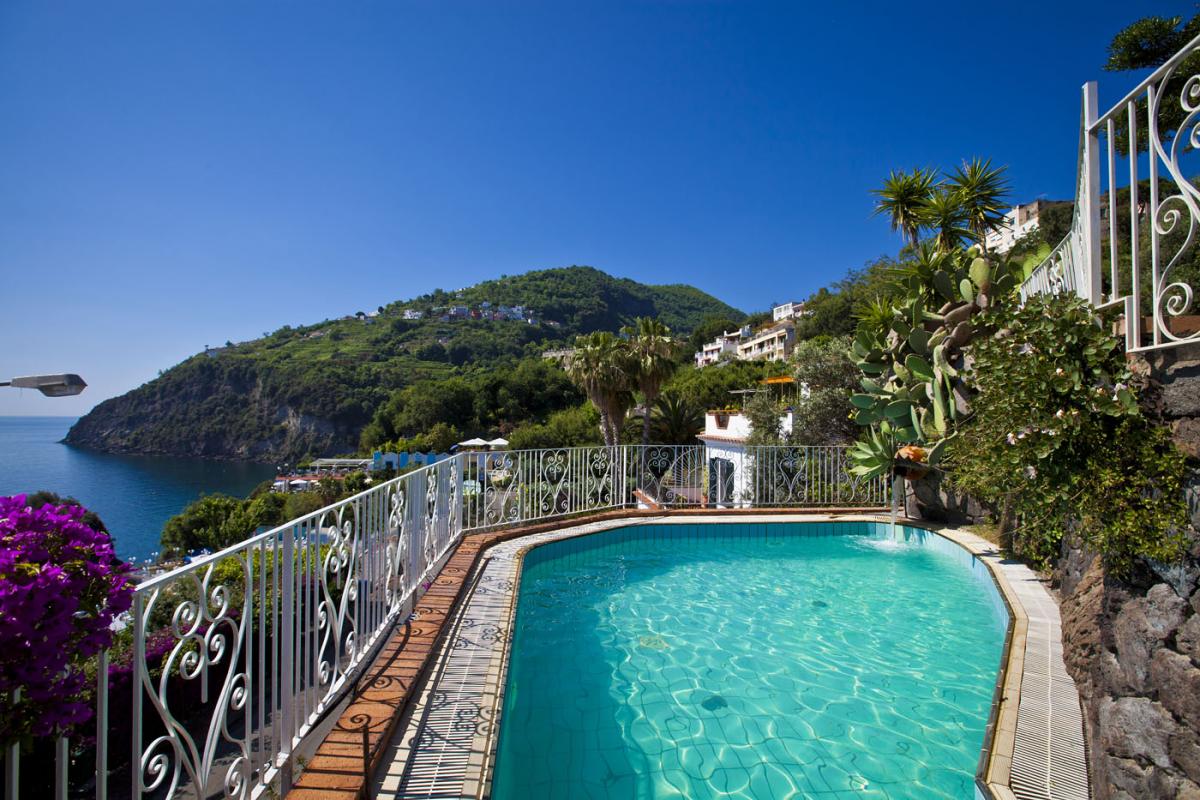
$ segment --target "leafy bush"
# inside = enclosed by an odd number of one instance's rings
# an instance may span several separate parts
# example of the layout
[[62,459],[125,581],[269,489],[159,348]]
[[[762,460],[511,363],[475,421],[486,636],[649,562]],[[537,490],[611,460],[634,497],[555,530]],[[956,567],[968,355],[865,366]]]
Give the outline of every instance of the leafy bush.
[[702,368],[686,367],[679,370],[664,384],[663,391],[687,397],[706,410],[741,404],[730,392],[734,390],[757,387],[765,377],[778,373],[779,369],[769,362],[761,361],[730,361]]
[[49,736],[86,722],[93,712],[83,700],[89,685],[83,667],[86,661],[111,644],[113,618],[130,608],[132,596],[128,565],[116,558],[110,536],[82,522],[87,510],[77,505],[44,504],[32,509],[24,495],[0,498],[0,743],[5,744],[32,736]]
[[783,402],[765,392],[761,392],[751,396],[744,406],[743,412],[752,428],[745,444],[752,446],[761,446],[778,445],[784,442],[781,416],[785,409]]
[[1002,312],[996,320],[997,334],[977,340],[970,349],[973,362],[964,376],[977,392],[972,401],[973,416],[950,446],[950,477],[956,485],[994,507],[1007,528],[1012,519],[1014,551],[1035,563],[1045,564],[1056,557],[1062,537],[1075,529],[1101,553],[1114,572],[1126,572],[1138,556],[1167,560],[1178,556],[1186,513],[1182,490],[1187,468],[1183,457],[1172,445],[1166,431],[1140,412],[1126,361],[1119,342],[1081,299],[1065,295],[1033,297],[1023,308]]
[[852,406],[849,399],[851,394],[859,385],[860,372],[847,354],[851,346],[849,337],[822,337],[797,343],[791,359],[794,376],[798,384],[808,387],[807,397],[797,399],[793,407],[793,426],[789,441],[796,444],[811,445],[845,444],[854,440],[858,433],[858,427],[851,418]]
[[888,298],[898,294],[898,289],[890,277],[897,265],[896,260],[882,257],[864,265],[862,269],[849,271],[846,277],[818,290],[805,301],[806,314],[796,322],[796,336],[801,340],[823,336],[844,336],[853,334],[855,330],[854,310],[878,298]]
[[362,432],[360,443],[362,450],[384,449],[395,451],[445,452],[448,447],[468,436],[482,435],[488,438],[505,433],[524,423],[545,421],[549,414],[578,404],[582,397],[563,370],[551,361],[538,357],[515,362],[501,362],[489,369],[476,371],[468,375],[420,381],[393,393],[377,410],[371,422]]
[[512,431],[508,438],[512,449],[532,449],[577,446],[590,446],[602,444],[599,432],[599,414],[590,403],[578,406],[553,413],[545,423],[525,425]]

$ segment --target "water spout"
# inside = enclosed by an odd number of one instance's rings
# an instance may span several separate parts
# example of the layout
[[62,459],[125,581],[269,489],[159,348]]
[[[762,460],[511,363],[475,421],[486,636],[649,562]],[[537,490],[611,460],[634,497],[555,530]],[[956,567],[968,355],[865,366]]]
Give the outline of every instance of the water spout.
[[896,540],[896,531],[898,508],[902,492],[903,479],[898,475],[893,475],[891,499],[890,529],[891,539]]

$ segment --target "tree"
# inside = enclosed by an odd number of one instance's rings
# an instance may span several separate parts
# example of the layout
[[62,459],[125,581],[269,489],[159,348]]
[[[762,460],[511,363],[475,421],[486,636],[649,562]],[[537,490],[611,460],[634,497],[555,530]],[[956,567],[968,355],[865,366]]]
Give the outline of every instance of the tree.
[[694,444],[697,435],[704,429],[704,409],[693,399],[679,392],[668,391],[663,393],[656,401],[651,418],[651,432],[655,443],[677,445]]
[[772,373],[773,365],[763,361],[732,361],[702,368],[688,367],[679,369],[664,386],[664,394],[671,393],[688,398],[702,409],[714,409],[728,407],[733,400],[730,391],[757,386],[763,378]]
[[230,521],[242,509],[243,501],[226,495],[216,494],[203,497],[187,506],[184,511],[168,520],[161,535],[163,556],[179,556],[201,549],[217,550],[245,538],[246,532],[237,533],[231,530]]
[[800,399],[794,407],[791,441],[798,444],[811,445],[846,444],[856,440],[858,427],[851,418],[852,406],[849,399],[852,392],[858,388],[860,375],[858,369],[848,356],[852,341],[850,337],[823,337],[798,343],[791,357],[794,377],[799,384],[807,388],[807,396]]
[[447,361],[447,353],[444,347],[438,342],[433,342],[422,345],[414,354],[418,360],[426,361],[443,362]]
[[896,294],[897,290],[893,283],[897,262],[887,257],[881,257],[859,269],[850,271],[845,278],[819,290],[805,301],[805,315],[796,321],[796,336],[801,340],[824,335],[841,336],[852,334],[855,328],[854,310],[876,298],[886,298]]
[[627,345],[611,333],[600,331],[578,337],[574,353],[569,364],[568,372],[599,411],[601,433],[606,446],[615,446],[620,443],[625,416],[632,404],[633,371]]
[[462,440],[463,433],[459,428],[440,422],[433,425],[426,435],[429,451],[437,453],[446,453],[453,446]]
[[286,495],[268,490],[249,501],[248,512],[249,521],[252,526],[251,531],[255,530],[260,527],[276,527],[285,521],[284,512],[286,505]]
[[343,481],[345,492],[349,495],[354,495],[366,490],[370,486],[371,482],[366,473],[359,471],[348,473]]
[[1005,177],[1005,167],[992,168],[990,159],[973,158],[955,169],[948,177],[949,185],[957,197],[962,209],[966,223],[985,253],[987,233],[1003,224],[1009,186]]
[[878,197],[874,213],[888,216],[892,230],[900,232],[907,240],[909,245],[915,247],[919,239],[919,233],[925,222],[928,202],[936,183],[935,172],[917,167],[911,173],[892,171],[882,187],[872,192]]
[[761,391],[749,397],[744,408],[744,413],[751,426],[751,430],[746,442],[749,446],[768,446],[782,444],[784,436],[781,417],[784,411],[783,404],[767,391]]
[[650,410],[659,396],[663,384],[676,369],[677,364],[672,357],[672,342],[669,329],[658,320],[641,317],[636,319],[634,325],[624,327],[621,332],[628,337],[627,347],[636,385],[643,395],[646,410],[643,417],[642,445],[648,445],[650,438]]
[[[958,194],[949,187],[940,184],[930,193],[922,214],[926,226],[933,232],[935,246],[942,252],[949,252],[961,246],[964,239],[970,233],[966,227],[967,217],[965,209]],[[918,249],[919,245],[912,247],[914,251]]]
[[[1165,17],[1152,16],[1139,19],[1117,33],[1108,46],[1109,56],[1103,68],[1108,71],[1123,71],[1153,69],[1165,63],[1200,33],[1200,13],[1185,22],[1181,16]],[[1178,100],[1182,96],[1185,83],[1200,71],[1200,54],[1194,53],[1186,57],[1160,91],[1162,97],[1169,99],[1160,104],[1157,122],[1158,134],[1165,139],[1179,128],[1188,112]],[[1120,113],[1115,116],[1114,143],[1118,152],[1127,156],[1129,148],[1128,114]],[[1148,147],[1148,135],[1146,98],[1143,93],[1136,101],[1138,109],[1137,118],[1144,123],[1138,125],[1136,151],[1145,151]]]
[[543,449],[564,447],[590,446],[603,443],[599,435],[599,416],[595,406],[585,403],[580,405],[552,413],[545,423],[528,424],[515,429],[509,436],[511,449]]

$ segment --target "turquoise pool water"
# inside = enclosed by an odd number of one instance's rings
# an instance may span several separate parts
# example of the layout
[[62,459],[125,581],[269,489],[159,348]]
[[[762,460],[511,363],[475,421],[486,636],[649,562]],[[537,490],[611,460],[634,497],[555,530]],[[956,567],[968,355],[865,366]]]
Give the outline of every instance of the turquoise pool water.
[[970,798],[1002,651],[1007,613],[983,566],[942,537],[907,528],[893,541],[884,524],[734,524],[635,526],[542,545],[525,557],[501,723],[493,798]]

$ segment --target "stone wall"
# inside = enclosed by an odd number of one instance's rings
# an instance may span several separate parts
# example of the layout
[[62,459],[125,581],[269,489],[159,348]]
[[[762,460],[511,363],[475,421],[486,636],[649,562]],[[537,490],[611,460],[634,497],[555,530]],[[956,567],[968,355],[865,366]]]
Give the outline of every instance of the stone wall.
[[[1087,722],[1093,789],[1098,800],[1157,798],[1200,800],[1200,534],[1192,531],[1192,549],[1182,565],[1144,565],[1124,582],[1106,575],[1098,559],[1077,547],[1066,544],[1059,570],[1065,661],[1080,690]],[[1161,352],[1137,363],[1137,371],[1151,380],[1151,413],[1158,413],[1172,428],[1177,445],[1195,459],[1200,459],[1200,346]],[[1193,527],[1200,531],[1200,470],[1193,477],[1187,492]]]

